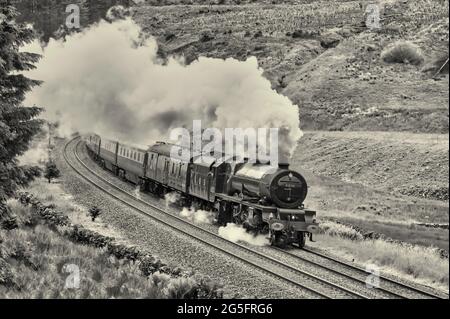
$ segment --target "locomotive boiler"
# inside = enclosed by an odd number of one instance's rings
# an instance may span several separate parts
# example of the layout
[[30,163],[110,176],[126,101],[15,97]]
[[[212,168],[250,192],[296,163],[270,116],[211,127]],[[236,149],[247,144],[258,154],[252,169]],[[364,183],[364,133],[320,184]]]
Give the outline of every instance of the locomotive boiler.
[[262,200],[268,205],[273,204],[282,208],[297,208],[301,206],[307,195],[307,184],[303,176],[296,172],[288,169],[288,165],[281,165],[276,168],[266,164],[254,164],[246,163],[241,166],[231,178],[231,187],[230,192],[246,193],[250,196],[255,196]]

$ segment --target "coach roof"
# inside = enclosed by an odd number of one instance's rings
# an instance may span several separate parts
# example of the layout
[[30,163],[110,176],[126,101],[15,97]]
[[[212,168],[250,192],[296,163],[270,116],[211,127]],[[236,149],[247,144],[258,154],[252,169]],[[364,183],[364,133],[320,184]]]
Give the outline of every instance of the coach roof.
[[[158,142],[152,146],[149,147],[149,151],[152,152],[157,153],[164,156],[171,157],[171,152],[180,153],[181,148],[183,148],[182,146],[174,144],[162,142]],[[186,150],[190,152],[190,149],[186,148],[184,148],[185,152]],[[192,160],[192,153],[190,157]]]

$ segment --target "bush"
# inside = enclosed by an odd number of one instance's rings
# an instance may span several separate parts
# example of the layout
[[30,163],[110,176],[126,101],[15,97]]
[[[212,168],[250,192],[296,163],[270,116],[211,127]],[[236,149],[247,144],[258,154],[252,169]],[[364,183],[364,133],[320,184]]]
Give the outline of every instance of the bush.
[[97,217],[101,214],[101,210],[97,207],[95,206],[89,209],[89,215],[90,215],[93,222],[94,222]]
[[52,179],[60,177],[60,172],[56,165],[56,164],[51,161],[50,161],[46,163],[44,177],[48,179],[48,183],[52,183],[51,182]]
[[403,63],[417,65],[421,64],[424,60],[423,55],[419,47],[411,42],[404,41],[400,41],[385,49],[382,53],[381,57],[384,62],[391,63]]
[[9,264],[3,259],[0,256],[0,285],[3,285],[7,287],[15,287],[14,275]]
[[[58,212],[40,202],[30,194],[22,193],[19,197],[19,202],[30,207],[23,209],[14,201],[8,202],[8,208],[12,205],[11,213],[17,214],[19,220],[25,220],[30,212],[48,221],[48,225],[38,225],[32,229],[22,227],[24,223],[19,223],[19,228],[12,232],[0,232],[0,298],[72,298],[181,298],[185,299],[200,298],[209,295],[223,297],[219,287],[200,276],[184,272],[179,267],[172,268],[149,254],[140,252],[137,248],[114,243],[113,239],[75,225],[69,224],[63,227],[55,227],[54,231],[49,231],[49,225],[59,225],[59,218],[48,219],[42,215],[58,217]],[[67,289],[64,284],[68,273],[65,267],[73,264],[83,269],[83,274],[80,289]],[[146,271],[150,275],[143,279],[140,268]],[[91,247],[104,247],[99,250]]]

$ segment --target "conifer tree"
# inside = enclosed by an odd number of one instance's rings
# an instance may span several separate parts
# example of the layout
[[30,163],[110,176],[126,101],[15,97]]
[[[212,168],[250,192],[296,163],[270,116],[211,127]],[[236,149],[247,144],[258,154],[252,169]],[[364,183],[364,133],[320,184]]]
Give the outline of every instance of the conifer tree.
[[23,24],[16,23],[15,19],[18,14],[16,10],[11,4],[11,0],[0,0],[0,218],[6,211],[5,201],[12,196],[19,186],[26,186],[39,172],[38,167],[23,166],[19,165],[17,158],[27,150],[34,135],[40,131],[42,123],[37,117],[42,109],[36,106],[28,107],[23,105],[25,94],[41,82],[27,78],[21,73],[34,68],[34,64],[39,60],[40,56],[32,53],[20,52],[20,47],[34,40],[34,31]]

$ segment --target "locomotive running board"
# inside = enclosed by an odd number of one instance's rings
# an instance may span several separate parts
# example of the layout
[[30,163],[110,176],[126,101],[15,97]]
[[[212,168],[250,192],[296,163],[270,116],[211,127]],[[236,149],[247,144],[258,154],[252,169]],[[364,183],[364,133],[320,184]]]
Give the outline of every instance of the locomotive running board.
[[278,208],[276,207],[270,206],[266,206],[259,204],[247,201],[238,197],[221,194],[220,195],[216,194],[216,198],[223,200],[224,200],[238,204],[242,204],[244,205],[253,207],[257,209],[264,210],[266,211],[271,210],[274,212],[276,212]]

